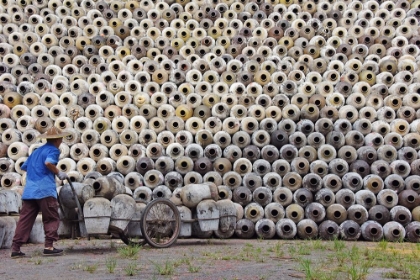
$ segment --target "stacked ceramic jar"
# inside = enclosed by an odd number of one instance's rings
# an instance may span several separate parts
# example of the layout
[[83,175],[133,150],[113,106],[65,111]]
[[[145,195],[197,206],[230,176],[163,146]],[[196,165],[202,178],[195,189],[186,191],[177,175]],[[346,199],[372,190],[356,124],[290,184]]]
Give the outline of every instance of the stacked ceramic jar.
[[236,237],[289,238],[333,238],[379,240],[379,239],[420,241],[420,157],[420,89],[418,63],[420,40],[418,33],[420,1],[260,1],[142,1],[21,1],[5,0],[0,3],[0,134],[0,172],[2,189],[22,190],[26,176],[20,167],[33,150],[42,144],[36,137],[53,125],[70,132],[61,147],[60,170],[67,172],[73,181],[95,187],[92,178],[115,174],[140,204],[159,196],[172,198],[186,185],[212,182],[218,189],[220,199],[230,199],[242,207],[243,217],[238,210]]

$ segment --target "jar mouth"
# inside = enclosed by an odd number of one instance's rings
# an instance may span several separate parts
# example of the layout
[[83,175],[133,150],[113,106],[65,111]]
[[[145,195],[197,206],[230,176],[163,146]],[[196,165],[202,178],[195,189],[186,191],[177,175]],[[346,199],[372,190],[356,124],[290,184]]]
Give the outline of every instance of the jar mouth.
[[94,190],[97,191],[101,190],[102,186],[100,182],[94,182],[92,186],[93,186]]

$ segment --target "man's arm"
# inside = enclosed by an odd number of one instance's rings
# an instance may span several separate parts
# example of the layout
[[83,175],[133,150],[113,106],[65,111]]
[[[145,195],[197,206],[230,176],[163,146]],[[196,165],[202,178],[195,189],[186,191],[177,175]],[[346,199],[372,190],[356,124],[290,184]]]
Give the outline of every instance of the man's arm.
[[46,166],[53,174],[58,175],[59,171],[60,170],[56,167],[57,166],[49,162],[46,162],[45,164]]
[[64,172],[60,171],[55,165],[49,162],[46,162],[45,164],[47,168],[61,180],[65,180],[65,179],[69,180],[69,179],[68,175]]
[[57,175],[60,171],[56,166],[59,160],[60,151],[58,149],[54,149],[49,152],[45,160],[44,161],[45,166],[54,174]]

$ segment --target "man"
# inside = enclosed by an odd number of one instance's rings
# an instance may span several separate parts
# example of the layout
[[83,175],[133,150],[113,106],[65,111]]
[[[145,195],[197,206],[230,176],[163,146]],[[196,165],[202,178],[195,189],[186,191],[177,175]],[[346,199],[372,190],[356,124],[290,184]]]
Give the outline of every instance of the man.
[[27,242],[38,213],[41,211],[45,235],[45,247],[42,255],[50,256],[61,255],[64,250],[53,248],[53,242],[58,240],[58,236],[59,218],[56,185],[54,175],[57,175],[60,180],[68,179],[67,174],[57,169],[56,165],[59,159],[60,151],[58,148],[62,142],[62,137],[69,135],[55,127],[51,127],[43,134],[38,138],[45,138],[48,142],[34,151],[25,162],[20,169],[27,171],[26,185],[22,197],[22,207],[13,242],[11,257],[16,258],[24,257],[26,255],[20,251],[21,246]]

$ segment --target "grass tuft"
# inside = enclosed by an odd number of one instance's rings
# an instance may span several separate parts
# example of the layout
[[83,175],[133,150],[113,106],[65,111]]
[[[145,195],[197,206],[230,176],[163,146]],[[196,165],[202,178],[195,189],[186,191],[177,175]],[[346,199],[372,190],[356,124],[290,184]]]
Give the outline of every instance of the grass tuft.
[[311,265],[311,261],[308,259],[300,259],[299,263],[301,268],[305,274],[305,279],[309,280],[312,279],[313,279],[313,277]]
[[388,242],[384,239],[382,239],[382,240],[378,242],[378,248],[381,250],[386,250],[388,246]]
[[322,240],[318,239],[316,239],[312,241],[312,246],[314,250],[325,250],[327,248],[325,244]]
[[276,257],[280,258],[284,256],[284,249],[283,251],[282,246],[280,242],[277,242],[274,248],[274,250]]
[[92,274],[97,270],[98,266],[97,264],[90,264],[92,265],[87,265],[82,269],[85,271],[87,271]]
[[136,262],[133,262],[129,263],[124,269],[126,277],[127,276],[132,276],[136,275],[137,269],[138,271],[137,267],[137,263]]
[[141,248],[139,245],[129,245],[131,246],[127,246],[119,248],[118,247],[118,252],[122,257],[127,258],[132,258],[136,259],[139,252]]
[[198,266],[194,266],[190,264],[188,267],[188,271],[191,273],[197,273],[200,269],[200,267]]
[[164,264],[159,264],[152,262],[159,275],[173,275],[175,267],[173,263],[167,260],[166,260]]
[[117,260],[116,259],[112,257],[108,257],[107,259],[106,257],[106,261],[105,264],[107,268],[109,273],[114,273],[117,263]]
[[334,250],[338,252],[343,250],[345,248],[345,244],[344,241],[337,238],[336,238],[333,240],[334,244]]

